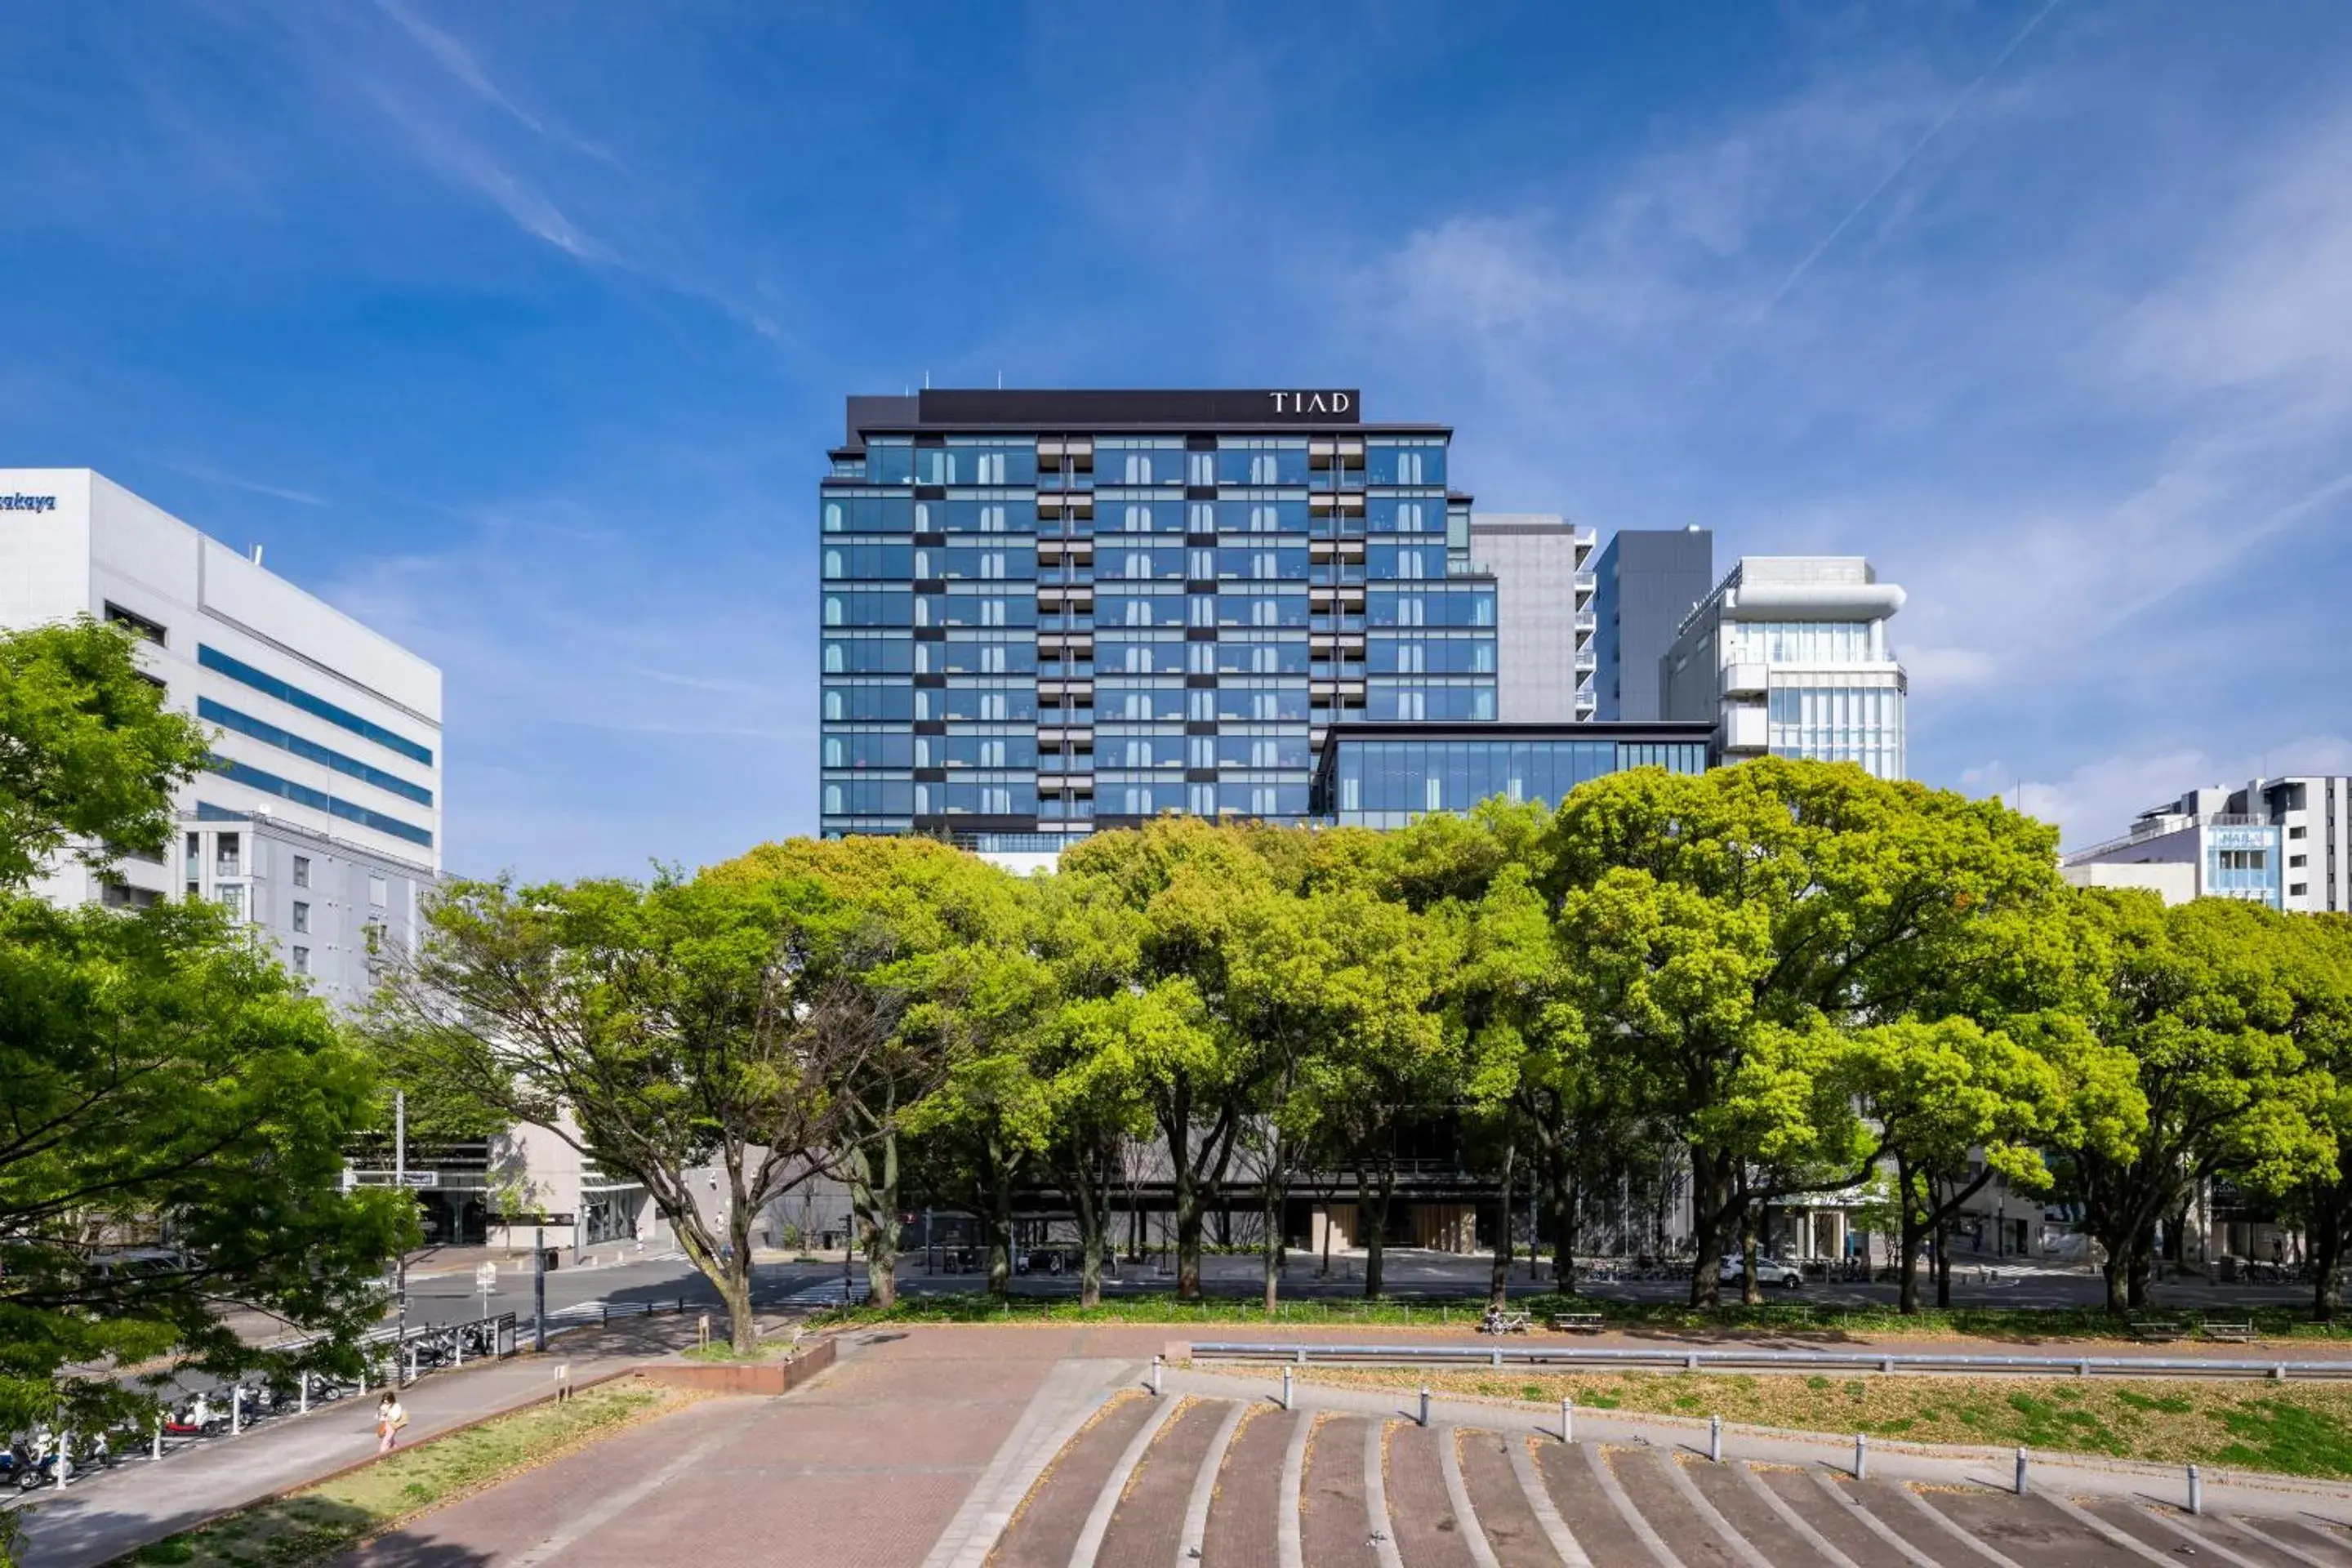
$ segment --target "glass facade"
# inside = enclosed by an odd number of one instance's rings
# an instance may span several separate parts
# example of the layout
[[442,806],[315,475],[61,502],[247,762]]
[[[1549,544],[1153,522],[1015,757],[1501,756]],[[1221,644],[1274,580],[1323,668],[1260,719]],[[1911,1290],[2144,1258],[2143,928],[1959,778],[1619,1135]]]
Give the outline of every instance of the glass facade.
[[1767,703],[1768,745],[1771,754],[1831,762],[1854,762],[1878,778],[1904,778],[1903,694],[1890,675],[1868,684],[1811,683],[1802,677],[1776,675]]
[[1593,739],[1537,734],[1473,735],[1457,727],[1423,739],[1398,735],[1392,730],[1378,736],[1340,733],[1331,738],[1329,760],[1318,775],[1314,815],[1344,825],[1391,829],[1433,812],[1462,812],[1493,797],[1556,804],[1577,785],[1614,772],[1647,765],[1691,774],[1706,770],[1708,747],[1701,733],[1682,738]]
[[2278,829],[2275,826],[2209,826],[2204,832],[2204,893],[2260,902],[2274,909],[2281,907],[2282,860]]
[[1264,418],[1296,394],[924,393],[918,397],[850,400],[851,435],[820,485],[821,831],[1071,836],[1171,811],[1295,821],[1307,817],[1316,749],[1327,726],[1352,719],[1485,722],[1496,717],[1496,587],[1467,558],[1468,498],[1446,489],[1448,433],[1424,426],[1375,426],[1332,418]]

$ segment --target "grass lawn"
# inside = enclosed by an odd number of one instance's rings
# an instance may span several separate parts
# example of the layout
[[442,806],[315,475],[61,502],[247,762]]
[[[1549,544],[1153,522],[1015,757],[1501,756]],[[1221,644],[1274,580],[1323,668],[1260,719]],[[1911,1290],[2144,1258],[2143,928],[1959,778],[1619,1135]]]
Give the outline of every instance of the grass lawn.
[[[1072,1299],[1021,1296],[1000,1300],[982,1293],[904,1294],[887,1313],[864,1305],[833,1310],[816,1321],[838,1323],[1033,1321],[1222,1325],[1240,1338],[1252,1327],[1359,1325],[1434,1330],[1473,1326],[1486,1304],[1484,1294],[1450,1299],[1304,1299],[1284,1302],[1276,1319],[1267,1319],[1255,1294],[1179,1302],[1170,1291],[1108,1296],[1098,1307],[1081,1310]],[[1890,1307],[1844,1307],[1781,1299],[1753,1308],[1731,1304],[1706,1312],[1674,1303],[1618,1301],[1539,1294],[1513,1297],[1513,1307],[1532,1312],[1539,1325],[1553,1311],[1600,1311],[1609,1327],[1654,1331],[1758,1332],[1819,1339],[1966,1337],[2032,1343],[2051,1340],[2129,1340],[2124,1322],[2095,1309],[1958,1308],[1904,1316]],[[2352,1324],[2314,1324],[2300,1309],[2270,1308],[2213,1311],[2214,1318],[2252,1319],[2263,1339],[2326,1340],[2352,1337]],[[2195,1317],[2168,1310],[2151,1316]]]
[[1535,1403],[1554,1410],[1564,1394],[1586,1409],[1706,1417],[1801,1430],[1868,1434],[1908,1441],[2027,1447],[2170,1463],[2189,1462],[2323,1478],[2352,1478],[2352,1384],[2231,1381],[1760,1375],[1628,1372],[1582,1374],[1311,1367],[1299,1375],[1319,1384],[1414,1389]]
[[533,1406],[413,1448],[284,1498],[258,1504],[209,1524],[147,1545],[121,1562],[140,1564],[190,1564],[196,1568],[307,1568],[424,1512],[508,1479],[642,1421],[667,1413],[702,1396],[628,1378],[584,1390],[568,1402]]

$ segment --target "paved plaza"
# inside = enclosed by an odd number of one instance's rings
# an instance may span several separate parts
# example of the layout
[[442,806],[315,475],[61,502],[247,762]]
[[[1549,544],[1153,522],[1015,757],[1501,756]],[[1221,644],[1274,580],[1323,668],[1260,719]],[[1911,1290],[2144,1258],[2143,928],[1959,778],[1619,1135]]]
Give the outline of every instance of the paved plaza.
[[843,1568],[1079,1568],[1201,1563],[1245,1568],[1516,1568],[1521,1565],[1683,1568],[2068,1568],[2205,1561],[2258,1568],[2352,1563],[2352,1489],[2209,1477],[2203,1517],[2184,1511],[2177,1471],[2035,1459],[2030,1496],[2012,1497],[2008,1454],[1875,1452],[1868,1480],[1850,1477],[1851,1451],[1831,1439],[1741,1432],[1709,1463],[1703,1427],[1651,1418],[1579,1415],[1575,1443],[1561,1443],[1555,1418],[1499,1405],[1435,1400],[1425,1426],[1410,1394],[1298,1384],[1295,1408],[1282,1408],[1269,1371],[1169,1372],[1154,1397],[1147,1371],[1164,1330],[1032,1326],[884,1330],[846,1335],[835,1368],[786,1397],[708,1401],[415,1521],[346,1560],[373,1568],[609,1568],[646,1563]]

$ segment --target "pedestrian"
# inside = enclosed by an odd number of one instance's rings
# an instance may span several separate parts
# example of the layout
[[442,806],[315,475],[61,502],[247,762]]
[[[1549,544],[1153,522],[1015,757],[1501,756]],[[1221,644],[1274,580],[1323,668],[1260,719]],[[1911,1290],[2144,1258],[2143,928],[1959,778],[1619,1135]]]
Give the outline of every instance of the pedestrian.
[[409,1421],[407,1414],[394,1393],[387,1391],[380,1400],[376,1413],[380,1456],[390,1452],[396,1447],[397,1434]]

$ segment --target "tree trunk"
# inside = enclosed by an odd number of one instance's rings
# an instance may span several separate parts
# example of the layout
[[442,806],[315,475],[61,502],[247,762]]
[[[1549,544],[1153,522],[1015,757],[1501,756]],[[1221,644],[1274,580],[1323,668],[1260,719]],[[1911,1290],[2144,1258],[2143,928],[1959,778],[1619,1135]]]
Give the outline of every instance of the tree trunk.
[[1575,1296],[1579,1284],[1576,1259],[1580,1218],[1578,1189],[1572,1176],[1564,1173],[1556,1178],[1558,1194],[1553,1213],[1555,1275],[1555,1292],[1562,1296]]
[[1919,1312],[1917,1277],[1919,1254],[1925,1233],[1920,1221],[1920,1206],[1915,1195],[1915,1178],[1906,1164],[1897,1160],[1897,1174],[1900,1260],[1899,1265],[1898,1311],[1907,1316]]
[[[1383,1159],[1380,1166],[1376,1193],[1368,1194],[1360,1205],[1366,1222],[1366,1235],[1362,1237],[1366,1258],[1363,1296],[1367,1300],[1377,1300],[1382,1291],[1385,1224],[1395,1182],[1392,1159]],[[1363,1189],[1369,1177],[1360,1168],[1360,1192]]]
[[989,1294],[1001,1299],[1008,1295],[1012,1267],[1012,1227],[1013,1170],[1001,1160],[993,1162],[986,1224],[988,1250],[987,1288]]
[[1508,1271],[1515,1251],[1510,1232],[1516,1143],[1507,1140],[1502,1150],[1496,1223],[1492,1251],[1489,1288],[1489,1305],[1498,1310],[1507,1306]]
[[1741,1253],[1743,1263],[1742,1304],[1750,1307],[1762,1305],[1763,1298],[1758,1267],[1759,1246],[1758,1231],[1761,1216],[1759,1205],[1743,1205],[1740,1213]]
[[758,1350],[760,1335],[751,1300],[751,1282],[748,1256],[740,1250],[724,1271],[719,1284],[722,1299],[728,1315],[730,1347],[739,1355],[753,1355]]
[[1688,1148],[1692,1170],[1693,1236],[1697,1253],[1694,1267],[1689,1304],[1695,1308],[1714,1308],[1720,1303],[1717,1258],[1720,1249],[1720,1226],[1728,1201],[1730,1184],[1728,1162],[1695,1143]]
[[1283,1168],[1284,1152],[1278,1134],[1270,1141],[1261,1184],[1261,1206],[1263,1217],[1263,1232],[1261,1239],[1263,1300],[1265,1313],[1271,1319],[1278,1311],[1281,1258],[1281,1213],[1283,1187],[1277,1174]]
[[2129,1289],[2126,1283],[2127,1248],[2096,1237],[2106,1250],[2102,1270],[2105,1291],[2104,1310],[2111,1315],[2120,1315],[2126,1311]]
[[853,1210],[865,1223],[864,1247],[870,1303],[884,1311],[894,1306],[898,1230],[898,1175],[896,1134],[886,1134],[878,1142],[879,1162],[863,1146],[853,1149],[848,1163]]
[[2309,1229],[2314,1281],[2313,1316],[2316,1322],[2333,1322],[2341,1308],[2340,1290],[2337,1282],[2337,1270],[2342,1256],[2344,1206],[2340,1190],[2330,1190],[2318,1200]]
[[1177,1251],[1176,1296],[1181,1300],[1197,1300],[1201,1295],[1201,1248],[1202,1218],[1193,1169],[1189,1095],[1178,1095],[1172,1113],[1162,1120],[1171,1172]]
[[1940,1215],[1936,1230],[1936,1244],[1937,1304],[1939,1310],[1948,1310],[1951,1304],[1950,1294],[1952,1266],[1950,1241],[1951,1234],[1948,1215]]
[[2138,1227],[2132,1236],[2128,1251],[2126,1279],[2126,1302],[2131,1310],[2145,1310],[2149,1303],[2149,1292],[2152,1261],[2154,1223],[2151,1219]]

